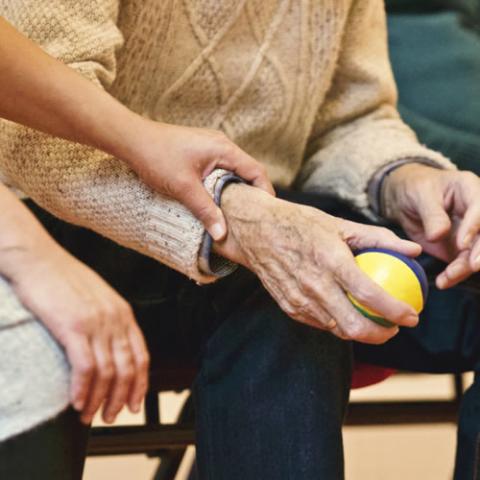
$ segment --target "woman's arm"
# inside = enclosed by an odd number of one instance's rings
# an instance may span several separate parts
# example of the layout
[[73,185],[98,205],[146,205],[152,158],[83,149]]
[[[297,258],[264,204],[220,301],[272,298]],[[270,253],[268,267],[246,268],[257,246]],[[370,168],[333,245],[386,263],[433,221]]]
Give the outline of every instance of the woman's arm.
[[103,418],[110,423],[126,403],[133,412],[138,412],[148,385],[148,352],[141,332],[127,303],[94,272],[77,260],[56,244],[26,207],[5,187],[0,184],[0,204],[2,208],[0,219],[0,274],[8,279],[18,298],[47,328],[65,350],[71,366],[70,400],[73,406],[82,413],[82,420],[88,425],[100,406],[104,403]]
[[132,112],[99,87],[48,54],[0,17],[0,116],[55,136],[98,148],[126,162],[154,190],[177,200],[189,208],[195,216],[199,218],[215,239],[220,240],[226,233],[226,226],[221,213],[203,186],[202,181],[214,168],[224,168],[235,172],[243,178],[267,190],[271,188],[262,167],[218,132],[177,127],[150,121]]
[[55,136],[90,145],[121,157],[129,157],[128,149],[129,145],[125,136],[126,125],[134,130],[140,128],[140,118],[97,86],[46,53],[33,42],[19,32],[0,16],[0,116]]

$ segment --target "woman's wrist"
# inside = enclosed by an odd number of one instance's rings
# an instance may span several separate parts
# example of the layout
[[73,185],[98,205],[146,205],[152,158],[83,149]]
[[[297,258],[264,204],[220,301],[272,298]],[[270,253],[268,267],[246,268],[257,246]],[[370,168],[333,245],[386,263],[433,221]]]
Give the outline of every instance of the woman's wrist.
[[0,218],[0,230],[2,233],[0,236],[0,274],[12,280],[14,280],[25,271],[28,273],[29,266],[35,263],[49,252],[58,247],[31,212],[5,187],[0,185],[0,203],[4,212]]
[[107,141],[100,147],[123,161],[139,174],[144,169],[148,167],[149,158],[152,142],[157,142],[162,130],[162,124],[153,121],[145,118],[127,109],[121,112],[111,125]]

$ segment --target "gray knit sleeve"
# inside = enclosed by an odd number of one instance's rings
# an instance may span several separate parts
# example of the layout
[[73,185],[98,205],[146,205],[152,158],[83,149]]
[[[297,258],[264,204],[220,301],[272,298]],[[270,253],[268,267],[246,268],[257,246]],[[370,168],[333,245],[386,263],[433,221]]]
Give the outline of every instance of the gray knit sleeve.
[[8,282],[0,277],[0,442],[34,427],[55,416],[69,405],[69,367],[64,352],[47,330],[29,311],[22,306]]

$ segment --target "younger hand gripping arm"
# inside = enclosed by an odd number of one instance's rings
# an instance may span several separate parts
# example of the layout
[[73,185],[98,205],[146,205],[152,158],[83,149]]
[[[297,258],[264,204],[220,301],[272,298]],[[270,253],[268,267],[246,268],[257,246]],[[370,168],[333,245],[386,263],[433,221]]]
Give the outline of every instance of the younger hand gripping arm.
[[263,167],[229,140],[221,132],[162,124],[145,119],[132,112],[100,88],[46,53],[0,17],[0,116],[47,133],[101,149],[125,161],[154,190],[177,200],[185,205],[205,226],[215,240],[223,238],[226,233],[226,226],[222,213],[205,189],[202,182],[215,168],[224,168],[259,187],[272,191]]

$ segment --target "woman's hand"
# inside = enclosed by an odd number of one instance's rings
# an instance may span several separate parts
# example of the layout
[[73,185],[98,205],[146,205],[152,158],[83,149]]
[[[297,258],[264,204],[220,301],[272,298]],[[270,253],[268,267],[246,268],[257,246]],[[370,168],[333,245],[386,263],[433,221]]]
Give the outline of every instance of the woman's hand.
[[418,323],[418,316],[412,307],[393,298],[363,273],[356,264],[351,250],[372,247],[380,247],[392,249],[409,256],[417,256],[421,250],[419,245],[399,238],[388,229],[363,225],[333,217],[319,210],[277,199],[245,185],[231,185],[226,188],[222,197],[222,208],[229,224],[229,233],[226,241],[216,245],[216,251],[228,258],[242,264],[256,273],[266,288],[279,305],[291,318],[314,327],[331,331],[339,337],[369,343],[384,343],[398,332],[398,328],[385,328],[362,316],[352,305],[346,295],[349,291],[360,302],[395,324],[412,327]]
[[274,191],[263,166],[233,143],[221,131],[185,127],[158,123],[141,118],[138,126],[132,121],[132,134],[124,138],[115,153],[129,164],[142,180],[154,190],[175,199],[186,206],[204,225],[214,240],[218,241],[224,238],[227,232],[224,218],[221,210],[216,205],[204,187],[203,181],[215,168],[222,168],[233,172],[246,181],[274,195]]
[[134,412],[138,412],[148,387],[149,356],[143,337],[128,303],[123,299],[95,273],[61,248],[42,230],[37,235],[33,244],[11,248],[2,253],[2,272],[8,277],[21,301],[40,319],[66,351],[71,367],[71,402],[75,409],[81,412],[82,421],[88,425],[99,408],[103,404],[103,419],[110,424],[125,404]]

